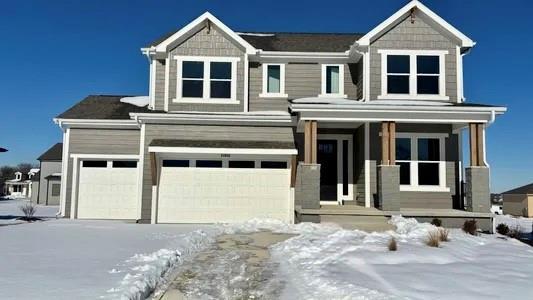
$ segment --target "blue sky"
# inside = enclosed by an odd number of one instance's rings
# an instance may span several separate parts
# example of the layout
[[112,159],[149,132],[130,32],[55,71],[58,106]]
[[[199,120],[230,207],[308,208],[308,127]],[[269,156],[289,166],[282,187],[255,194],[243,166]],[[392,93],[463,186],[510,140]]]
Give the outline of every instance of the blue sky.
[[[148,94],[148,65],[139,48],[169,31],[179,28],[207,10],[213,13],[232,29],[247,31],[367,32],[402,6],[407,0],[336,1],[334,5],[320,1],[271,1],[267,2],[234,1],[129,1],[80,0],[76,1],[4,1],[0,13],[0,99],[2,120],[0,124],[0,147],[9,148],[9,152],[0,154],[0,165],[32,162],[52,144],[61,140],[61,132],[51,119],[89,94]],[[504,105],[510,110],[487,130],[488,158],[492,168],[492,191],[500,191],[533,181],[533,127],[531,123],[533,108],[533,96],[527,89],[533,85],[532,67],[533,31],[532,2],[525,0],[507,0],[504,5],[499,1],[425,0],[426,5],[478,43],[464,61],[465,93],[469,102]]]

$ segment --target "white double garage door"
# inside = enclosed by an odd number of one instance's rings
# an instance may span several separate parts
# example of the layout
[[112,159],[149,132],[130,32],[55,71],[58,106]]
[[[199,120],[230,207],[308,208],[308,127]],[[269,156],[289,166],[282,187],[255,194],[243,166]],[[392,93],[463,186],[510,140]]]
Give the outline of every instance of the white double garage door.
[[[159,175],[156,202],[151,208],[156,209],[155,217],[158,223],[198,223],[237,222],[257,218],[273,218],[292,223],[294,213],[293,200],[290,184],[291,179],[290,162],[287,157],[255,157],[243,155],[222,158],[205,156],[192,158],[188,156],[172,157],[163,157],[158,160]],[[139,202],[138,193],[138,165],[136,161],[82,161],[80,165],[78,203],[78,218],[111,219],[137,219]]]

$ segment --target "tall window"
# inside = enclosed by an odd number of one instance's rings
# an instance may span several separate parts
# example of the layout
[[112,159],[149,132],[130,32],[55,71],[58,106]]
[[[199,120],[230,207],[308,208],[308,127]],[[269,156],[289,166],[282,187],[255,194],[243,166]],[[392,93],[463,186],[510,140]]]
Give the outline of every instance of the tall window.
[[396,141],[396,155],[397,163],[400,167],[400,182],[402,190],[429,190],[436,189],[445,190],[445,171],[444,144],[444,137],[440,136],[437,137],[413,134],[412,135],[404,134],[398,134]]
[[213,102],[223,100],[236,100],[236,64],[240,58],[226,57],[184,57],[177,56],[178,66],[177,82],[178,87],[175,102],[190,100],[197,101],[211,100]]
[[263,89],[262,94],[259,95],[262,97],[287,97],[287,94],[285,94],[285,64],[263,64]]
[[332,65],[326,64],[328,65],[322,65],[322,92],[321,96],[330,96],[345,97],[344,92],[344,65],[338,64],[340,65]]
[[382,57],[382,92],[378,99],[413,99],[446,100],[450,99],[445,94],[445,79],[444,64],[446,51],[434,50],[378,50]]

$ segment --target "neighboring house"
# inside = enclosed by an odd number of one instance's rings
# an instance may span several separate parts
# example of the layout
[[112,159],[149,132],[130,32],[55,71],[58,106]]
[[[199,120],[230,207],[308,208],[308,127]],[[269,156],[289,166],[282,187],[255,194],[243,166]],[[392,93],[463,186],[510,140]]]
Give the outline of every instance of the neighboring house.
[[[360,215],[400,213],[420,217],[481,216],[490,219],[489,170],[485,154],[485,130],[506,108],[465,102],[463,91],[463,58],[476,43],[417,1],[412,1],[368,33],[245,33],[232,30],[210,13],[205,13],[182,28],[153,42],[141,50],[150,60],[148,97],[90,95],[54,119],[64,133],[61,203],[61,215],[72,218],[125,219],[156,223],[203,223],[240,221],[255,217],[270,217],[290,222],[303,220],[318,221],[328,214]],[[466,130],[470,138],[470,163],[463,176],[462,137]]]
[[39,169],[31,169],[27,174],[17,171],[14,179],[8,180],[4,183],[4,189],[5,189],[4,193],[9,196],[15,198],[31,198],[35,191],[33,184],[33,177],[38,176],[39,172]]
[[520,216],[532,218],[533,216],[533,183],[531,183],[502,193],[503,197],[503,213],[512,215],[516,216]]
[[59,205],[60,200],[61,182],[62,156],[63,143],[57,143],[50,148],[37,159],[40,163],[40,170],[38,178],[33,177],[34,186],[37,185],[38,189],[34,187],[34,192],[31,198],[32,202],[43,205]]

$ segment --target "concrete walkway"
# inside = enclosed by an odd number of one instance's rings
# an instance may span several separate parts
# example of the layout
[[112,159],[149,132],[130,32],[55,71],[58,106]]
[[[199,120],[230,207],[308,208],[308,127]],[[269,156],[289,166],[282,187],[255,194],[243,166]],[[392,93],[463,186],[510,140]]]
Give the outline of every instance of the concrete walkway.
[[291,237],[293,235],[273,233],[266,231],[246,234],[231,234],[219,236],[215,245],[211,248],[198,254],[193,260],[180,266],[178,272],[173,277],[167,289],[159,299],[165,300],[198,299],[270,299],[277,298],[283,287],[284,283],[279,280],[279,276],[274,276],[278,266],[269,260],[270,256],[268,247]]

